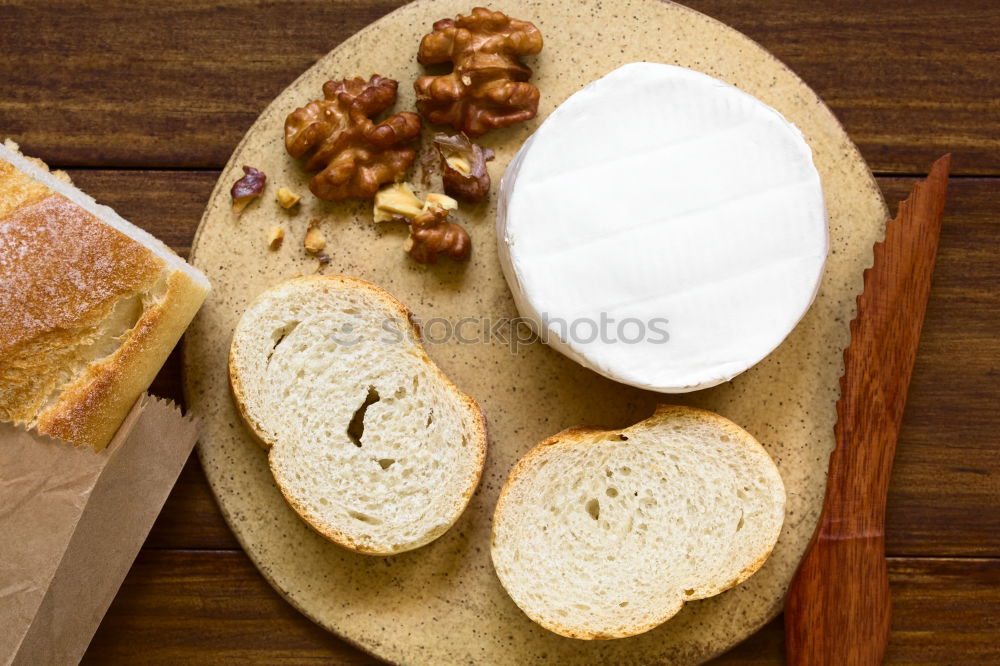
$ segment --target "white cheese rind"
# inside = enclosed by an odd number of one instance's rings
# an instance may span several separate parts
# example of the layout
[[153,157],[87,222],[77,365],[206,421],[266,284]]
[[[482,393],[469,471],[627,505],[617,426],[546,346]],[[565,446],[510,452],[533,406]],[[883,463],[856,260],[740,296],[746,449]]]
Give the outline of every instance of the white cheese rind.
[[728,380],[765,358],[788,335],[811,305],[819,285],[828,246],[826,216],[821,186],[810,149],[798,129],[768,105],[726,83],[684,68],[650,63],[633,63],[622,67],[577,92],[556,109],[514,157],[501,182],[497,221],[499,259],[519,310],[556,350],[609,378],[638,387],[672,393],[706,388]]

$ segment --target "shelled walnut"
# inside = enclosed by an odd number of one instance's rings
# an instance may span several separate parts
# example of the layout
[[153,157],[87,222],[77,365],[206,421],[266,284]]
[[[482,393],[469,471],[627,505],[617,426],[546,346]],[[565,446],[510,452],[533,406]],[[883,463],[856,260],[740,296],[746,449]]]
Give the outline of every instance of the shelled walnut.
[[508,17],[502,13],[478,7],[468,16],[440,20],[433,24],[433,31],[422,38],[418,53],[418,62],[424,66],[452,62],[453,72],[439,76],[421,76],[414,84],[417,97],[417,108],[431,123],[450,125],[472,137],[479,136],[491,129],[504,127],[535,117],[539,100],[539,90],[527,82],[533,71],[520,61],[518,57],[540,53],[543,46],[542,34],[532,23]]
[[370,118],[390,107],[396,100],[397,82],[374,74],[367,82],[360,78],[329,81],[323,86],[324,100],[313,101],[290,114],[285,121],[285,144],[287,152],[293,157],[306,159],[305,170],[318,173],[310,180],[310,189],[319,199],[372,198],[382,184],[394,181],[405,173],[416,157],[416,151],[408,144],[418,137],[421,127],[420,117],[412,112],[398,112],[377,125]]

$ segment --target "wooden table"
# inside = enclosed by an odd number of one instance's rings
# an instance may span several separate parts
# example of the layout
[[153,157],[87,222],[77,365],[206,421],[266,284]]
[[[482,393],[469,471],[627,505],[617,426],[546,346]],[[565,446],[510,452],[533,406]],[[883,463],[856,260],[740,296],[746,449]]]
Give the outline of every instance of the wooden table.
[[[939,154],[952,150],[954,171],[934,283],[899,446],[889,503],[887,546],[895,611],[889,663],[1000,664],[1000,221],[1000,7],[996,0],[876,2],[830,2],[826,0],[693,0],[688,4],[741,30],[782,59],[827,101],[864,153],[892,207]],[[220,167],[263,107],[320,55],[399,4],[398,0],[291,0],[269,3],[236,0],[80,3],[63,0],[0,0],[0,133],[16,139],[27,153],[66,169],[81,187],[185,254]],[[191,458],[84,659],[89,663],[299,663],[322,658],[339,665],[379,662],[313,625],[274,593],[245,556],[222,519],[196,459]],[[780,662],[783,642],[780,619],[716,662],[733,665]],[[154,383],[153,392],[180,401],[179,358],[176,351]]]

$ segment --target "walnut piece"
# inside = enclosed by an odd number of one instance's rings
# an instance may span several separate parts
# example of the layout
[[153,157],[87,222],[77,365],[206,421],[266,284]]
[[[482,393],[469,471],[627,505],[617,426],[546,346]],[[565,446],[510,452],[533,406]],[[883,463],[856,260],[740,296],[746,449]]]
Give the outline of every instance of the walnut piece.
[[271,228],[268,235],[268,248],[271,250],[277,250],[282,244],[285,235],[285,231],[283,227],[278,225]]
[[410,234],[403,249],[421,263],[435,263],[438,256],[443,253],[458,261],[468,258],[470,249],[470,238],[461,226],[448,220],[449,211],[458,209],[458,202],[449,196],[439,193],[428,193],[423,201],[415,195],[407,183],[397,183],[381,189],[375,197],[374,222],[394,221],[409,222]]
[[319,229],[319,219],[314,219],[310,221],[304,240],[304,246],[307,252],[314,255],[321,253],[325,249],[326,243],[325,237]]
[[412,191],[406,183],[395,183],[380,190],[376,193],[374,201],[374,222],[378,223],[396,220],[405,221],[411,219],[422,211],[424,204]]
[[240,215],[247,205],[263,192],[266,182],[266,175],[261,171],[249,166],[242,166],[244,176],[235,182],[231,188],[232,206],[233,214]]
[[417,262],[428,264],[436,263],[439,255],[443,254],[456,261],[462,261],[468,259],[471,249],[471,243],[468,233],[458,224],[448,221],[448,210],[440,206],[430,205],[412,220],[410,226],[410,234],[404,248]]
[[456,198],[471,202],[478,202],[488,195],[491,183],[486,162],[492,160],[494,155],[492,150],[484,149],[470,141],[469,137],[464,132],[454,136],[438,133],[433,136],[433,144],[439,155],[443,184],[446,193]]
[[444,194],[436,193],[428,193],[425,198],[424,208],[435,206],[448,210],[456,210],[458,207],[458,202],[453,198]]
[[536,117],[539,98],[538,88],[526,82],[533,72],[519,60],[519,56],[533,55],[541,52],[543,41],[540,31],[530,22],[509,18],[502,13],[478,7],[468,16],[440,20],[433,24],[433,31],[422,38],[418,53],[418,62],[424,66],[452,62],[453,72],[440,76],[421,76],[415,83],[417,109],[432,123],[450,125],[472,137],[479,136],[492,129],[507,126]]
[[373,215],[373,219],[376,223],[392,221],[409,222],[430,206],[434,206],[450,210],[458,209],[458,202],[446,195],[438,193],[428,193],[424,201],[415,195],[407,183],[396,183],[382,188],[375,196]]
[[293,192],[288,187],[280,187],[276,193],[276,199],[280,206],[286,209],[290,208],[297,204],[300,201],[301,197]]
[[367,82],[360,78],[329,81],[323,86],[324,100],[313,101],[290,114],[285,121],[285,144],[287,152],[294,158],[306,158],[305,170],[318,173],[310,180],[310,190],[320,199],[372,198],[383,183],[391,182],[403,176],[416,157],[416,151],[408,144],[418,137],[421,127],[420,117],[412,112],[398,112],[377,125],[370,118],[390,107],[396,100],[397,82],[374,74]]

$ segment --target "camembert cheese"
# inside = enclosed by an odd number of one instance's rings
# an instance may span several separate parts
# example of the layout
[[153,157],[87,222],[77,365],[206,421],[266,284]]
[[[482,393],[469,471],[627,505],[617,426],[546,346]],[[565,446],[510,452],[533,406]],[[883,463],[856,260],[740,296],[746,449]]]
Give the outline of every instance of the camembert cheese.
[[820,179],[810,149],[798,129],[768,105],[722,81],[688,69],[654,63],[635,63],[623,66],[580,90],[556,109],[524,145],[508,167],[501,184],[497,228],[501,264],[521,315],[531,321],[545,341],[567,356],[613,380],[662,392],[684,392],[712,386],[731,379],[760,361],[783,341],[807,311],[817,292],[828,247],[826,215]]

